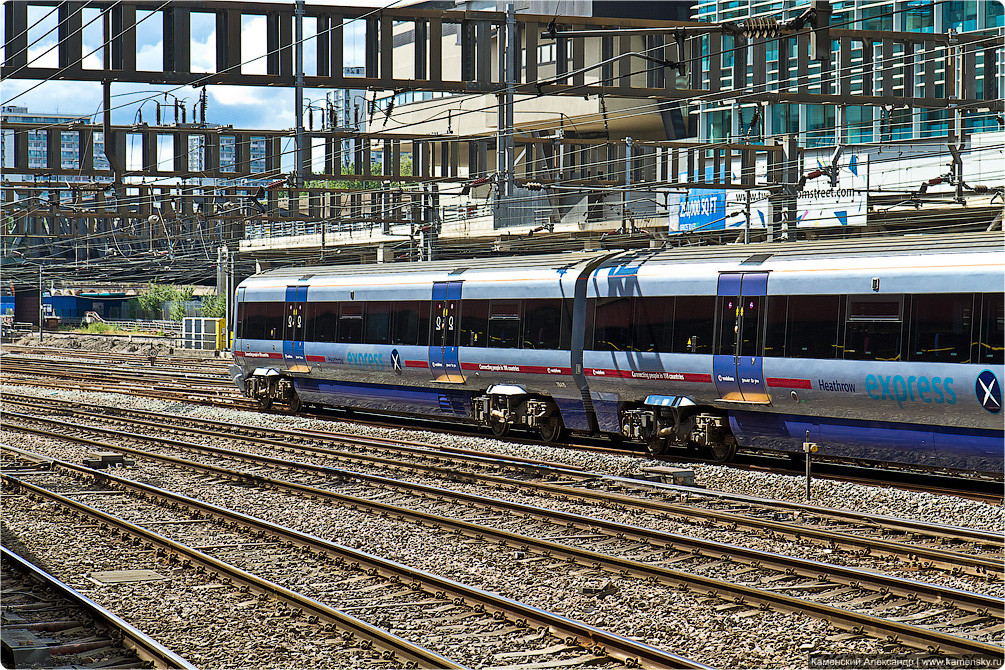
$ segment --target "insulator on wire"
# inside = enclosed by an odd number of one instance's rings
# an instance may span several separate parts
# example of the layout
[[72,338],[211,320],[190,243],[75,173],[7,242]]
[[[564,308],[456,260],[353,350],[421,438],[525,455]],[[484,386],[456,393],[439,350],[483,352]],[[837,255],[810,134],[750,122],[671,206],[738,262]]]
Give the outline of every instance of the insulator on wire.
[[772,17],[751,17],[744,22],[742,28],[749,38],[766,38],[777,37],[779,30],[779,25],[776,19]]

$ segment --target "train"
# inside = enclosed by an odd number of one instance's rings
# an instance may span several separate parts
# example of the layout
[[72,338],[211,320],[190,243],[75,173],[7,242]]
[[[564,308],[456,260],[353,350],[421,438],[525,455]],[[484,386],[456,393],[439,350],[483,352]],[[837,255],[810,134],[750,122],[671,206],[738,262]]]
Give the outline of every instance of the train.
[[283,268],[258,273],[238,285],[231,379],[263,408],[283,402],[294,412],[307,404],[441,419],[483,426],[499,437],[512,430],[535,431],[545,442],[560,442],[568,431],[643,443],[653,456],[678,448],[701,452],[715,461],[730,460],[739,449],[796,455],[812,444],[822,458],[1001,474],[1003,463],[1002,384],[1005,341],[1005,244],[996,232],[606,251],[348,266]]

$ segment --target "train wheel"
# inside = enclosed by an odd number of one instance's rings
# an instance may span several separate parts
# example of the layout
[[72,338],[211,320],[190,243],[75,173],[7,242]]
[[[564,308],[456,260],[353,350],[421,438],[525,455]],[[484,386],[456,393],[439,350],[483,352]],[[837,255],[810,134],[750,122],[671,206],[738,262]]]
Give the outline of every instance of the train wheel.
[[287,404],[291,412],[295,414],[300,412],[303,408],[303,404],[299,396],[295,391],[291,391],[291,395],[287,401]]
[[492,421],[490,425],[492,432],[496,437],[502,437],[506,435],[509,431],[510,424],[502,421]]
[[542,440],[549,442],[557,442],[562,438],[564,431],[564,426],[561,418],[557,413],[553,413],[541,421],[539,425],[539,432]]
[[652,437],[646,441],[646,445],[648,453],[653,456],[661,455],[666,453],[669,447],[669,442],[666,438]]
[[263,398],[258,398],[257,401],[259,409],[264,411],[270,409],[272,405],[272,399],[268,397]]
[[707,457],[716,462],[725,463],[733,460],[736,454],[737,446],[735,442],[718,442],[708,445],[705,449]]

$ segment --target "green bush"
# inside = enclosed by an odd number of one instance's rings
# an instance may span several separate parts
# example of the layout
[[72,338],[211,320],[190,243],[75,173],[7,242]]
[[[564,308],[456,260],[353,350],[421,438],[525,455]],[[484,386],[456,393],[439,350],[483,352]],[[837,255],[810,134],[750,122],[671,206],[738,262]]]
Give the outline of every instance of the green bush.
[[170,319],[176,321],[181,321],[185,316],[186,307],[185,302],[193,300],[194,290],[194,286],[184,286],[182,287],[175,287],[175,294],[172,300],[174,301],[170,310]]
[[194,291],[194,286],[178,286],[159,284],[151,282],[146,290],[139,294],[136,300],[139,309],[144,317],[158,319],[162,318],[163,305],[167,302],[172,302],[169,318],[178,321],[182,320],[185,315],[185,307],[184,303],[193,299]]
[[226,297],[223,295],[214,294],[203,296],[201,300],[201,317],[221,318],[226,316]]

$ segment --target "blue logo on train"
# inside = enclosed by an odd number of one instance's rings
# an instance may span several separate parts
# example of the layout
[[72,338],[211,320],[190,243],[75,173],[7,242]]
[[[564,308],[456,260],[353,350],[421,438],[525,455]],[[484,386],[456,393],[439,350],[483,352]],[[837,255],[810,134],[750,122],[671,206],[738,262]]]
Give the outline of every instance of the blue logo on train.
[[978,400],[984,409],[993,414],[999,413],[1002,408],[1002,398],[1001,387],[995,374],[989,370],[984,370],[977,376],[975,387],[975,393]]

